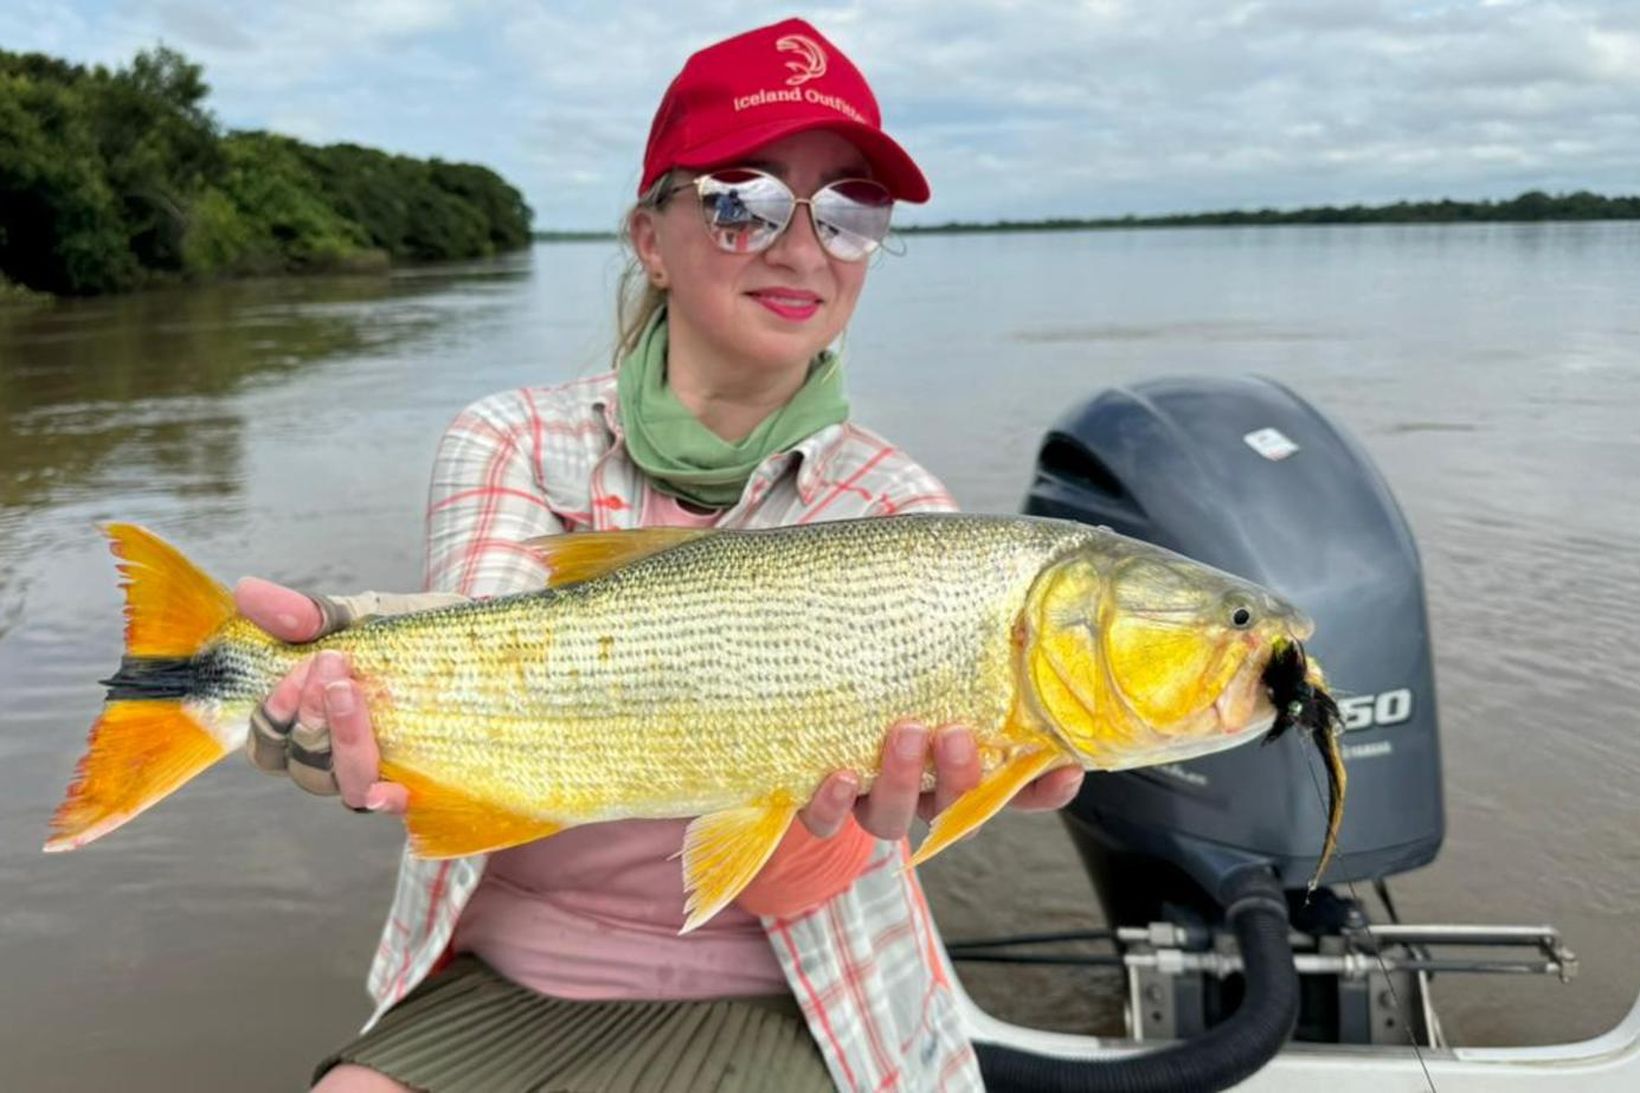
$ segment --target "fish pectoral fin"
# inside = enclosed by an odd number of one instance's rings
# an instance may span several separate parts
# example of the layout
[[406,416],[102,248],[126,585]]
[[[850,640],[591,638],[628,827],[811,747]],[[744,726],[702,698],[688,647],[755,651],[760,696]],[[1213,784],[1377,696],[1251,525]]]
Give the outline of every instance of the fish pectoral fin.
[[1048,746],[1032,746],[1020,751],[936,816],[926,837],[911,860],[913,867],[924,863],[990,819],[1006,805],[1020,789],[1045,772],[1073,761],[1064,751]]
[[685,885],[688,895],[685,907],[687,919],[680,933],[688,933],[705,923],[737,897],[760,871],[784,837],[798,811],[798,804],[784,793],[747,806],[712,813],[694,819],[686,830],[682,852]]
[[537,537],[525,541],[523,545],[535,553],[549,569],[549,587],[558,587],[598,577],[644,558],[716,532],[710,529],[664,528],[647,528],[621,531],[568,533]]
[[507,810],[395,764],[382,763],[381,778],[404,785],[410,793],[405,820],[413,853],[419,858],[438,859],[486,853],[551,836],[568,826]]

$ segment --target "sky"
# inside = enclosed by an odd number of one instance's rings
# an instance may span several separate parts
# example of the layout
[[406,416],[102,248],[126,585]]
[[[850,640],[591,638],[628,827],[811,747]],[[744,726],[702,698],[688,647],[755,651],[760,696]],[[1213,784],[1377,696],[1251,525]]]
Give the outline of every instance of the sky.
[[723,37],[795,14],[811,21],[867,73],[889,129],[929,175],[934,201],[896,213],[897,223],[1117,215],[1406,200],[1503,198],[1530,189],[1640,194],[1640,0],[841,0],[825,4],[561,0],[0,0],[0,49],[44,52],[82,63],[126,64],[138,49],[164,43],[204,65],[212,109],[225,127],[267,129],[319,143],[344,141],[493,167],[525,194],[538,228],[612,230],[633,196],[650,119],[663,90],[690,52]]

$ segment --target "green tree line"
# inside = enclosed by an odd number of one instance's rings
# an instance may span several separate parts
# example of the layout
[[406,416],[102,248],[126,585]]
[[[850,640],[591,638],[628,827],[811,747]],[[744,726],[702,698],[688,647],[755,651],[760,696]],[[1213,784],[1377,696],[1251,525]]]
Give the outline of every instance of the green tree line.
[[381,267],[393,261],[473,258],[523,246],[530,241],[531,211],[515,188],[484,166],[398,156],[350,144],[318,146],[262,131],[225,131],[204,105],[209,90],[200,67],[172,49],[140,51],[129,65],[113,70],[75,65],[41,54],[0,52],[0,281],[54,294],[91,294],[124,290],[156,281],[295,271]]
[[959,222],[897,229],[904,233],[928,233],[1045,231],[1132,227],[1303,224],[1427,223],[1640,219],[1640,196],[1608,197],[1585,191],[1559,195],[1530,190],[1509,200],[1401,202],[1384,205],[1317,206],[1291,210],[1230,210],[1148,217],[1090,218],[1061,218],[1027,221]]
[[[940,224],[896,227],[897,234],[1065,231],[1139,227],[1323,224],[1509,222],[1561,220],[1617,220],[1640,219],[1640,197],[1607,197],[1583,190],[1558,196],[1530,190],[1509,200],[1402,202],[1377,206],[1322,206],[1293,209],[1230,210],[1142,217],[1132,215],[1110,218],[1062,218],[976,222],[957,221]],[[541,231],[533,232],[533,238],[544,243],[615,239],[613,231]]]

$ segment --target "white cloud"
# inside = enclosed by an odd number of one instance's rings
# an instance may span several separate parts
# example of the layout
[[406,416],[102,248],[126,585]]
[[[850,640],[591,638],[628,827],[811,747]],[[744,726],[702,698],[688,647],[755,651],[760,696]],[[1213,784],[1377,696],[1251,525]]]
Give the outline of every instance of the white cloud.
[[[871,75],[891,131],[920,159],[934,186],[937,203],[906,218],[929,220],[1137,212],[1445,196],[1500,196],[1530,186],[1640,192],[1640,166],[1631,152],[1640,128],[1640,3],[1603,0],[1095,0],[830,0],[805,12]],[[199,0],[13,0],[0,11],[0,41],[82,60],[119,61],[161,37],[206,65],[216,108],[232,125],[284,127],[311,140],[344,140],[489,163],[523,188],[545,226],[600,227],[612,223],[634,186],[649,119],[662,90],[690,51],[727,34],[786,16],[788,5],[707,0],[688,5],[587,0],[305,0],[229,5]]]

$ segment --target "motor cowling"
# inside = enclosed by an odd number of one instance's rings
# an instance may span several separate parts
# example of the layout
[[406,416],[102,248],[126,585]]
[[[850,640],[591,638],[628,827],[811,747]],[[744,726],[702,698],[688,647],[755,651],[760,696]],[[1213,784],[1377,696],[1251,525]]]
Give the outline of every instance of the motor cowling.
[[[1165,378],[1105,391],[1066,415],[1043,440],[1024,511],[1107,526],[1260,583],[1293,602],[1317,622],[1307,651],[1321,663],[1344,714],[1348,793],[1339,849],[1324,879],[1342,881],[1386,876],[1429,862],[1440,848],[1444,827],[1432,653],[1419,557],[1409,527],[1382,478],[1358,443],[1294,393],[1267,378]],[[1067,817],[1074,835],[1101,843],[1100,852],[1175,865],[1215,898],[1237,871],[1267,864],[1290,890],[1307,884],[1319,858],[1326,822],[1325,775],[1313,745],[1291,733],[1282,739],[1159,768],[1090,776]]]

